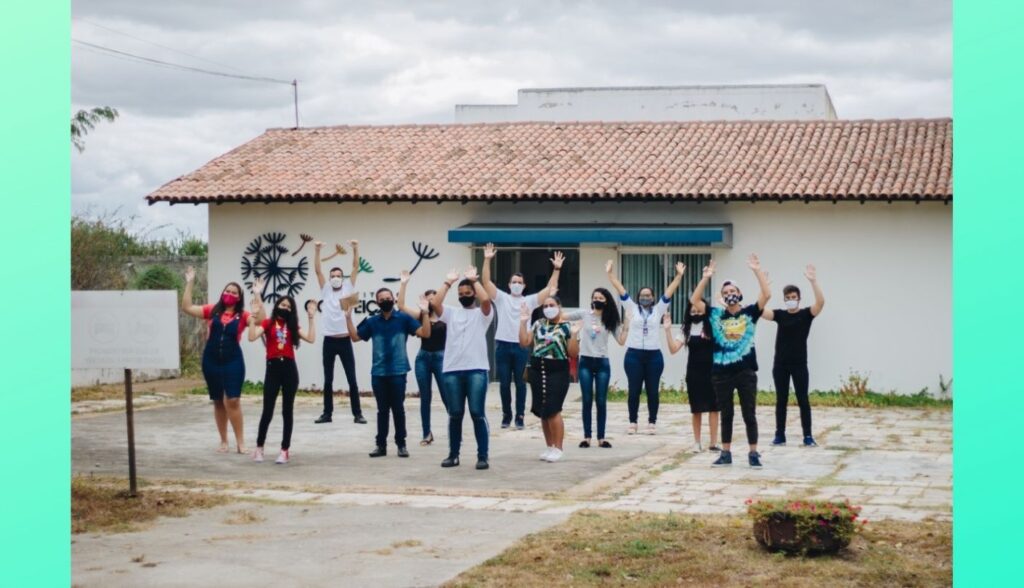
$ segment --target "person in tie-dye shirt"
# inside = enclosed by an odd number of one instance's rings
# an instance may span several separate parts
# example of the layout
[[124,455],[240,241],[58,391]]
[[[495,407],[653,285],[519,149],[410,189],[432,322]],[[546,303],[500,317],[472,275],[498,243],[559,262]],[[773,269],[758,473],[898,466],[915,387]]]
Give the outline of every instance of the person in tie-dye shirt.
[[[770,286],[756,255],[750,254],[748,265],[757,278],[760,288],[760,295],[755,303],[742,307],[743,294],[735,281],[727,280],[722,283],[720,294],[723,306],[710,308],[707,313],[711,327],[713,342],[712,384],[721,413],[722,450],[720,456],[712,465],[716,467],[732,465],[731,450],[733,411],[733,391],[738,393],[749,445],[748,462],[750,467],[758,468],[762,466],[757,448],[758,434],[756,416],[757,373],[758,368],[754,343],[757,322],[770,298]],[[707,308],[702,296],[714,273],[715,265],[713,260],[704,270],[702,279],[697,285],[690,299],[696,313],[704,313]]]

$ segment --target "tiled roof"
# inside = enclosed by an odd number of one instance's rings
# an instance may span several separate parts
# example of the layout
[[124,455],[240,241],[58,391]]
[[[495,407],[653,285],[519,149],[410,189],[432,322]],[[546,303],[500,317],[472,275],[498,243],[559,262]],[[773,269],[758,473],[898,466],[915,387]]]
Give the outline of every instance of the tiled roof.
[[331,127],[271,130],[186,175],[167,183],[147,197],[149,202],[320,201],[629,200],[952,200],[952,122],[949,118],[920,120],[848,121],[601,123],[525,123]]

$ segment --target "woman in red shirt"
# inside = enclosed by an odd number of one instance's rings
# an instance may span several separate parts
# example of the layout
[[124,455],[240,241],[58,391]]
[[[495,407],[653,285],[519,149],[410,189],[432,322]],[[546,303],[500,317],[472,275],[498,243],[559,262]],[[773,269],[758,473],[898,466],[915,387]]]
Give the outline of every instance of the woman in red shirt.
[[[245,373],[245,367],[240,345],[241,336],[250,317],[249,312],[244,310],[244,297],[242,288],[238,283],[232,282],[226,285],[216,303],[199,306],[192,303],[192,290],[195,277],[194,268],[188,267],[185,273],[186,282],[182,297],[181,309],[185,314],[207,320],[209,328],[208,335],[202,358],[202,370],[208,389],[209,396],[214,405],[215,420],[220,438],[219,452],[224,453],[228,452],[227,425],[230,420],[236,439],[236,450],[240,453],[245,453],[242,412],[240,406],[241,391]],[[258,279],[254,283],[254,290],[259,291],[262,287],[262,281]]]
[[[299,382],[298,372],[295,360],[295,349],[299,346],[301,338],[311,344],[315,342],[315,329],[314,314],[316,309],[314,301],[307,301],[308,329],[304,332],[298,325],[295,300],[290,296],[283,296],[276,302],[272,315],[258,326],[254,317],[249,319],[249,340],[254,341],[262,336],[266,349],[266,369],[263,392],[263,408],[258,430],[257,445],[253,457],[255,462],[262,462],[264,458],[264,444],[275,407],[278,394],[283,390],[283,434],[280,454],[274,463],[281,464],[288,463],[293,420],[293,405]],[[262,306],[257,289],[254,302],[254,310]]]

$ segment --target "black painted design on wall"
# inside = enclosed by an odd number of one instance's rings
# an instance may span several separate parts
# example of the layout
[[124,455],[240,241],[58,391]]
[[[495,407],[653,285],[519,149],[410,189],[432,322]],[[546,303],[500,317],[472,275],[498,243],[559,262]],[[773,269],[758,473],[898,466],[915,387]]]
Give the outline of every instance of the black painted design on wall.
[[241,263],[242,276],[246,287],[251,289],[254,279],[258,277],[263,278],[265,285],[260,295],[270,305],[275,304],[279,297],[286,295],[296,297],[303,289],[308,278],[308,259],[304,255],[296,261],[284,255],[290,250],[283,244],[286,236],[283,232],[269,232],[254,238],[243,252]]
[[[422,261],[435,259],[439,256],[438,252],[424,243],[417,242],[413,241],[412,244],[412,248],[417,257],[417,260],[410,270],[410,274],[414,274]],[[384,278],[383,282],[399,282],[401,278]]]

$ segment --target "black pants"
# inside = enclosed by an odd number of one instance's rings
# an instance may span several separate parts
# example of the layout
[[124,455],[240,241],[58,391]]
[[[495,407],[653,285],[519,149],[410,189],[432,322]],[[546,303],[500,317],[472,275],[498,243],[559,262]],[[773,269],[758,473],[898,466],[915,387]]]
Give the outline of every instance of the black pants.
[[335,357],[339,357],[347,379],[351,408],[353,417],[358,417],[362,415],[360,404],[359,389],[356,377],[354,353],[350,337],[337,337],[325,336],[323,346],[323,358],[324,380],[323,398],[324,404],[323,414],[330,417],[333,413],[333,384]]
[[406,428],[404,403],[406,392],[406,374],[387,376],[371,376],[371,382],[378,410],[377,415],[377,427],[376,446],[381,447],[386,447],[389,430],[389,414],[393,417],[395,428],[395,442],[398,447],[405,447],[407,433]]
[[785,434],[790,379],[792,379],[794,390],[799,407],[802,430],[805,437],[812,435],[811,418],[811,410],[808,396],[809,378],[807,363],[805,361],[794,363],[787,362],[781,363],[776,363],[773,368],[773,377],[776,389],[777,400],[776,405],[776,434]]
[[743,419],[749,444],[757,444],[758,432],[755,409],[756,409],[757,380],[756,372],[750,369],[731,373],[713,373],[712,382],[721,415],[721,437],[723,443],[731,443],[732,439],[734,410],[733,397],[733,391],[738,392]]
[[282,405],[283,431],[281,449],[289,450],[293,424],[293,412],[294,402],[299,382],[298,370],[294,360],[285,358],[275,358],[267,361],[263,393],[263,407],[258,429],[257,446],[263,447],[274,412],[279,391],[283,391]]

